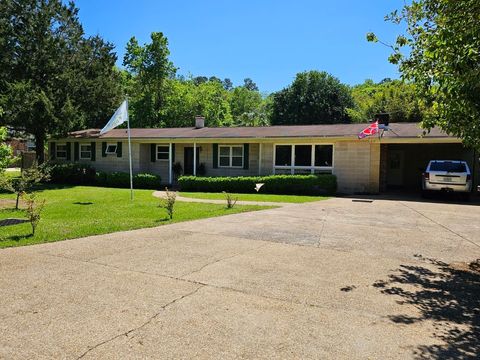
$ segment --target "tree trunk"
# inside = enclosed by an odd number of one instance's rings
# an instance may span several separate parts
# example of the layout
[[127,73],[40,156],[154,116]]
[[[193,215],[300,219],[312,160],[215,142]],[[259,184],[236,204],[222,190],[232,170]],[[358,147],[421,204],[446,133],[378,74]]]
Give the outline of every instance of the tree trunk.
[[19,203],[20,193],[18,192],[16,196],[16,205],[15,209],[18,210],[19,208]]
[[38,164],[43,164],[45,160],[45,153],[44,149],[45,143],[45,135],[43,134],[35,134],[35,147],[36,157]]

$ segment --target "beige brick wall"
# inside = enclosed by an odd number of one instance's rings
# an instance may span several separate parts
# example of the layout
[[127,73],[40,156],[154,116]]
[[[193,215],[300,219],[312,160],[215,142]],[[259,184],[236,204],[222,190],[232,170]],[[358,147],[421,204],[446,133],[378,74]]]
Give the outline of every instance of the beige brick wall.
[[338,188],[338,192],[347,194],[358,193],[376,193],[379,191],[380,147],[379,143],[371,143],[367,141],[353,141],[349,142],[345,141],[341,141],[334,144],[334,166],[333,173],[337,176]]

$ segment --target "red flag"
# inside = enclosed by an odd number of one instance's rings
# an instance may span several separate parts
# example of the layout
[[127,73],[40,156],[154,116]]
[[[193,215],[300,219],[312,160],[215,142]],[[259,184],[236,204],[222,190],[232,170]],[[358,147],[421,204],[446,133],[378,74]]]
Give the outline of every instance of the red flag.
[[361,139],[365,138],[365,137],[374,135],[378,133],[379,131],[378,121],[374,122],[376,123],[373,123],[363,130],[358,134],[358,138]]

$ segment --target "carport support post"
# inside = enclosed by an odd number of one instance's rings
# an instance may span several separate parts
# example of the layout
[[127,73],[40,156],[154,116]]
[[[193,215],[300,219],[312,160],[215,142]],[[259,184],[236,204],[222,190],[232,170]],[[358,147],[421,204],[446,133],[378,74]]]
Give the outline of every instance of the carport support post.
[[196,176],[196,166],[197,168],[196,163],[197,162],[196,155],[196,144],[194,141],[193,146],[193,175]]
[[172,185],[172,165],[172,143],[169,143],[169,184]]

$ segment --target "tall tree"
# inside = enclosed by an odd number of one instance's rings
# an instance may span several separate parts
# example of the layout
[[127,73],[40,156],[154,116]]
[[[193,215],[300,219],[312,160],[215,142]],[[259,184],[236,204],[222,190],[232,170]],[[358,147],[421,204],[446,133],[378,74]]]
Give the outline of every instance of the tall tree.
[[247,90],[254,91],[259,91],[259,89],[257,85],[253,80],[249,78],[245,78],[244,81],[244,85],[243,85]]
[[416,94],[415,85],[397,80],[385,79],[378,83],[375,83],[371,80],[367,80],[362,84],[357,85],[352,88],[352,95],[355,104],[353,108],[346,109],[352,122],[365,122],[372,119],[377,113],[390,113],[390,122],[418,122],[422,121],[426,109],[422,101],[419,100]]
[[0,1],[0,103],[5,111],[0,118],[0,122],[17,128],[21,128],[35,136],[37,156],[40,163],[44,161],[44,145],[48,134],[59,135],[75,128],[86,126],[97,121],[111,112],[120,90],[116,81],[113,65],[116,59],[111,46],[98,37],[86,38],[78,18],[78,10],[73,3],[65,4],[60,0]]
[[353,100],[351,96],[349,88],[343,84],[336,78],[325,72],[313,71],[298,73],[295,79],[291,85],[284,89],[274,94],[273,99],[271,124],[276,125],[313,124],[344,123],[349,121],[347,114],[346,109],[353,107]]
[[230,98],[230,107],[233,118],[233,123],[236,125],[246,126],[263,125],[268,123],[267,113],[263,112],[261,107],[263,99],[260,93],[254,90],[250,90],[244,86],[238,86],[231,91]]
[[[390,63],[398,64],[403,78],[415,82],[418,93],[431,109],[422,123],[427,129],[437,125],[449,133],[463,139],[466,144],[480,148],[480,2],[476,0],[416,0],[387,16],[387,20],[397,24],[406,24],[406,34],[397,37],[395,44],[389,45],[393,51],[389,58]],[[366,40],[377,42],[379,40],[375,34],[369,33]],[[402,52],[405,46],[409,51]]]
[[210,127],[221,126],[230,126],[232,123],[232,116],[230,111],[229,98],[229,94],[223,87],[222,83],[216,80],[203,82],[198,85],[194,79],[183,81],[176,79],[167,80],[167,89],[163,112],[163,117],[159,126],[164,127],[192,127],[195,115],[203,115],[206,119],[206,125]]
[[144,127],[157,127],[161,126],[162,120],[162,113],[165,101],[166,93],[166,81],[175,77],[176,69],[173,64],[169,59],[170,52],[168,48],[168,39],[160,32],[153,32],[151,35],[151,43],[141,46],[134,36],[129,40],[123,60],[123,64],[127,69],[135,77],[134,93],[132,96],[133,120],[135,126]]
[[[3,171],[9,164],[12,156],[12,152],[11,147],[7,145],[4,141],[6,140],[7,133],[7,129],[4,127],[0,127],[0,176]],[[1,113],[1,109],[0,107],[0,111]]]

